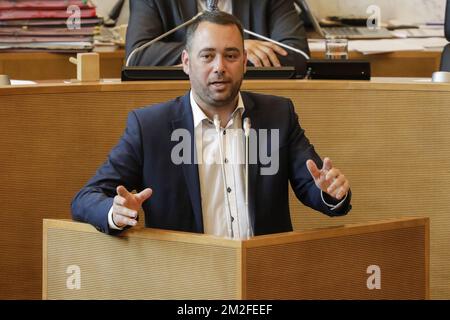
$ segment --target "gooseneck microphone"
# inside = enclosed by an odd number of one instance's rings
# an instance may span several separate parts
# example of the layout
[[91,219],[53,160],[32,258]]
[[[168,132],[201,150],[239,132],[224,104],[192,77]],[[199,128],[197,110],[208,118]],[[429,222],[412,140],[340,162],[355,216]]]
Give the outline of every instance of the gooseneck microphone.
[[134,49],[129,55],[126,62],[125,66],[128,67],[130,63],[133,56],[137,53],[150,46],[156,42],[166,37],[180,29],[189,25],[193,23],[197,18],[201,16],[205,12],[200,12],[192,18],[184,23],[178,26],[159,36],[140,46]]
[[244,29],[244,32],[248,34],[261,39],[265,41],[270,42],[284,48],[300,54],[307,60],[311,59],[310,58],[305,52],[301,50],[288,45],[282,43],[277,41],[261,35],[253,32],[246,29]]
[[[305,53],[305,52],[301,50],[269,38],[256,33],[248,30],[244,28],[244,32],[250,35],[268,42],[270,42],[284,48],[300,54],[308,60],[311,58]],[[218,0],[207,0],[207,11],[219,11],[218,6]]]
[[206,4],[207,10],[207,11],[211,12],[215,11],[219,11],[218,5],[218,1],[220,0],[207,0],[207,6]]
[[132,57],[137,53],[150,46],[156,42],[168,36],[182,28],[186,27],[193,23],[199,17],[205,13],[203,12],[208,12],[219,11],[218,6],[218,0],[207,0],[206,11],[199,12],[199,13],[189,20],[178,26],[149,41],[131,51],[131,52],[127,58],[125,66],[129,67]]
[[252,222],[250,218],[248,201],[249,197],[248,192],[249,185],[248,181],[249,173],[249,139],[250,135],[251,123],[250,118],[246,117],[243,124],[245,140],[245,179],[244,183],[245,187],[245,209],[248,221],[247,236],[248,238],[252,236],[253,236],[252,226]]

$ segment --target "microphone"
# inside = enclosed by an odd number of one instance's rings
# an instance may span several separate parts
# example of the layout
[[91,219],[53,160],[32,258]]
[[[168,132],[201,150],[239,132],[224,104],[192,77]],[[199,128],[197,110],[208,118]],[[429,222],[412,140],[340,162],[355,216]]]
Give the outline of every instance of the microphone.
[[[244,32],[250,35],[263,40],[266,41],[273,43],[279,46],[297,53],[301,54],[307,60],[311,59],[310,58],[305,52],[301,50],[269,38],[256,33],[248,30],[244,28]],[[207,0],[207,11],[213,12],[214,11],[219,11],[218,6],[218,0]]]
[[207,0],[207,11],[211,12],[218,11],[219,11],[218,4],[218,0]]
[[248,190],[249,182],[248,184],[249,169],[248,171],[249,163],[249,139],[251,126],[251,122],[249,118],[247,116],[244,120],[244,124],[243,125],[244,129],[245,141],[245,179],[244,183],[245,189],[245,209],[248,221],[247,236],[248,237],[249,237],[253,236],[252,227],[252,223],[250,218],[248,201],[249,197],[248,194]]
[[244,32],[248,34],[261,39],[275,44],[279,46],[297,53],[301,54],[307,60],[311,59],[310,58],[305,52],[301,50],[288,45],[282,43],[267,37],[261,35],[251,31],[244,29]]
[[[153,39],[134,49],[127,58],[127,62],[125,63],[125,67],[129,67],[131,60],[135,54],[149,47],[153,44],[179,30],[182,28],[186,27],[195,22],[195,20],[206,12],[204,11],[198,13],[193,17],[189,20],[184,23],[179,25],[179,26],[172,29]],[[215,11],[219,11],[219,5],[218,7],[219,0],[206,0],[206,11],[212,12]]]
[[178,26],[159,36],[140,46],[134,49],[129,55],[126,62],[125,66],[128,67],[131,60],[134,55],[144,49],[150,46],[156,42],[164,38],[180,29],[189,25],[193,23],[197,18],[201,16],[205,12],[200,12],[192,18],[184,23]]
[[[229,198],[227,190],[226,176],[225,172],[223,152],[222,137],[222,132],[220,124],[220,119],[217,113],[216,115],[215,113],[213,121],[218,135],[219,145],[219,149],[220,161],[222,177],[224,192],[226,196],[226,200],[227,204],[229,218],[227,219],[228,233],[231,237],[232,238],[234,238],[234,234],[232,226],[233,217],[232,217]],[[239,231],[239,226],[238,228],[238,233]]]
[[203,12],[210,12],[219,11],[218,4],[218,0],[207,0],[207,2],[206,11],[199,12],[199,13],[189,20],[178,26],[170,30],[142,45],[134,49],[129,55],[126,61],[125,67],[129,67],[129,65],[133,56],[137,53],[150,46],[156,42],[166,37],[184,27],[186,27],[193,23],[199,17],[205,13]]

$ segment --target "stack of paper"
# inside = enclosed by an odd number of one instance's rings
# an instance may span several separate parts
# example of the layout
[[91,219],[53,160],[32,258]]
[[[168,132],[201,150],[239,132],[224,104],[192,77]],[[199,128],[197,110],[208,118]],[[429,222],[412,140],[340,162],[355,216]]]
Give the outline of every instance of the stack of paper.
[[95,6],[90,1],[84,0],[47,0],[43,1],[37,0],[0,0],[0,50],[29,50],[39,50],[73,52],[79,52],[92,50],[93,46],[94,36],[98,31],[97,26],[103,22],[97,15]]
[[440,49],[444,47],[447,43],[446,38],[411,38],[407,39],[393,39],[371,40],[349,41],[349,50],[353,51],[357,51],[366,54],[373,54],[393,52],[400,51],[422,51],[434,49],[438,48]]

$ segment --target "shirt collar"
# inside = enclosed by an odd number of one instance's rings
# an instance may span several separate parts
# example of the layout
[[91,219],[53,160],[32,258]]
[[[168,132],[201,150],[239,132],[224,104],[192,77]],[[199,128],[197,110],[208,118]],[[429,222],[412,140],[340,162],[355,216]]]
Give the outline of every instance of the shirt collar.
[[[195,129],[199,125],[205,120],[207,120],[212,123],[212,119],[209,119],[195,101],[194,97],[193,96],[192,89],[190,92],[190,100],[193,117],[194,127]],[[235,116],[236,112],[240,112],[241,117],[245,110],[245,108],[242,97],[240,91],[238,94],[238,103],[236,109],[233,111],[232,118]]]

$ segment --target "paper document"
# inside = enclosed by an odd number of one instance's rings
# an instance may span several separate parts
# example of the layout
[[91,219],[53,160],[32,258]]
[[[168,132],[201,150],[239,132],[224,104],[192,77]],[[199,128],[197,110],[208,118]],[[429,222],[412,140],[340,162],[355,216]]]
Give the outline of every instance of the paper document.
[[37,84],[37,83],[33,81],[23,80],[10,80],[12,86],[13,85],[28,85]]
[[[373,54],[387,53],[401,51],[414,51],[437,50],[442,50],[444,46],[448,43],[446,39],[438,37],[440,38],[419,38],[397,39],[364,40],[353,40],[349,41],[349,51],[356,51],[366,55]],[[309,41],[309,47],[312,52],[325,51],[325,44],[324,40],[320,41]]]
[[441,28],[431,28],[401,29],[393,31],[392,32],[396,38],[419,38],[440,37],[445,37],[444,31],[443,27]]

